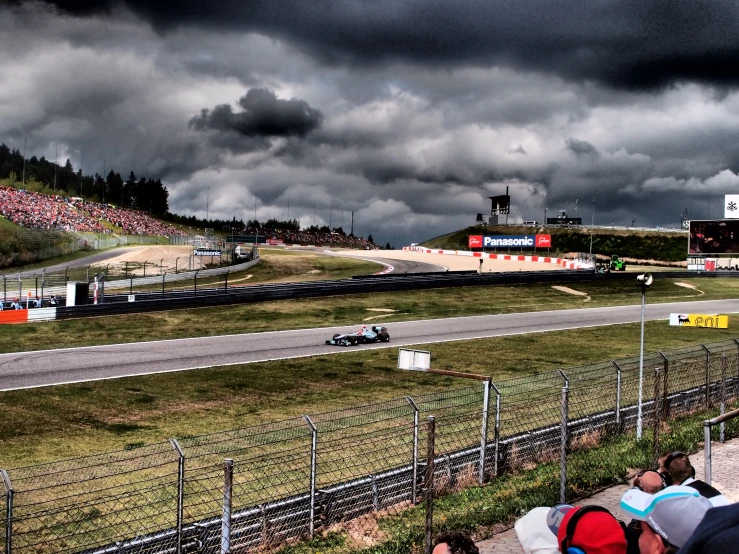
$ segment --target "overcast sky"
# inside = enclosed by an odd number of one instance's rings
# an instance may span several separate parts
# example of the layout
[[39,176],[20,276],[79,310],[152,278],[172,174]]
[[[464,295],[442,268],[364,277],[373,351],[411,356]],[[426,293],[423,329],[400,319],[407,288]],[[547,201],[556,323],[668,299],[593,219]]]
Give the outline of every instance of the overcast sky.
[[0,3],[0,141],[22,150],[26,134],[28,154],[54,159],[56,143],[61,164],[68,158],[87,174],[109,170],[162,179],[170,192],[170,210],[205,218],[207,197],[210,217],[254,219],[289,218],[300,218],[301,223],[350,227],[350,211],[355,213],[355,233],[403,246],[473,224],[477,212],[490,212],[489,196],[503,193],[508,185],[517,220],[540,220],[562,208],[590,222],[595,197],[595,223],[676,226],[686,206],[692,219],[723,216],[723,194],[739,192],[739,9],[735,1],[563,0],[322,0],[167,1],[131,0],[103,2],[6,0]]

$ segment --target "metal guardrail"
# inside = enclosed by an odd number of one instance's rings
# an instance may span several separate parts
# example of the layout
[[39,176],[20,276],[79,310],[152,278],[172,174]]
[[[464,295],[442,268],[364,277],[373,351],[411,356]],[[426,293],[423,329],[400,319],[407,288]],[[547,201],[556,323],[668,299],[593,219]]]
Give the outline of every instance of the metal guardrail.
[[[568,283],[611,280],[630,280],[634,278],[634,272],[599,274],[588,271],[558,271],[518,272],[470,274],[447,272],[431,274],[372,275],[332,281],[312,281],[306,282],[252,285],[225,289],[211,289],[183,290],[165,295],[154,293],[137,302],[129,302],[106,295],[104,304],[57,308],[57,319],[63,319],[131,313],[142,313],[175,309],[206,307],[290,299],[387,292],[393,292],[475,286],[545,283]],[[680,271],[652,273],[656,278],[676,278],[685,279],[698,278],[739,277],[739,273],[728,273]],[[230,266],[232,270],[240,266]],[[161,282],[160,277],[153,282]]]
[[704,432],[704,481],[710,485],[712,481],[712,444],[711,431],[713,426],[720,425],[720,437],[719,442],[724,443],[724,422],[739,417],[739,408],[727,413],[723,413],[724,407],[722,402],[721,409],[722,414],[716,417],[703,422]]

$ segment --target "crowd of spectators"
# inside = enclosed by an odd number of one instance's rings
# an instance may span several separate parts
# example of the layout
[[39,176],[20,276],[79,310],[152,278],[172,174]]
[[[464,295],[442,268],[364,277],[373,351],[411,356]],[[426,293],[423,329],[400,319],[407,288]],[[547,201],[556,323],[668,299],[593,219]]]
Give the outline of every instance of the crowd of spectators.
[[[640,472],[633,481],[632,486],[622,497],[619,506],[622,512],[632,519],[628,525],[618,519],[606,508],[598,505],[576,506],[565,504],[535,508],[515,522],[515,529],[524,554],[711,554],[735,551],[739,535],[739,504],[733,504],[714,487],[698,479],[688,456],[684,452],[676,451],[660,457],[658,467]],[[469,549],[453,548],[460,541],[444,540],[446,547],[440,547],[433,554],[452,554],[474,551]]]
[[72,199],[72,204],[81,211],[86,213],[99,220],[108,220],[128,234],[154,235],[163,236],[185,234],[171,225],[154,218],[144,212],[116,207],[110,205],[76,199]]
[[76,209],[65,196],[49,195],[12,188],[0,187],[0,214],[15,224],[28,228],[47,230],[56,229],[54,230],[106,233],[110,232],[97,219],[90,217]]
[[111,230],[102,223],[107,220],[127,234],[154,235],[164,236],[184,234],[173,226],[158,220],[143,212],[115,207],[108,205],[55,195],[48,195],[10,187],[0,187],[0,215],[18,225],[28,228],[46,230],[54,230],[111,234]]
[[266,237],[266,241],[280,241],[286,244],[292,244],[324,246],[335,246],[348,248],[371,249],[379,248],[373,243],[363,238],[357,237],[336,232],[316,232],[305,230],[300,231],[279,229],[247,227],[235,233],[246,235],[257,235]]

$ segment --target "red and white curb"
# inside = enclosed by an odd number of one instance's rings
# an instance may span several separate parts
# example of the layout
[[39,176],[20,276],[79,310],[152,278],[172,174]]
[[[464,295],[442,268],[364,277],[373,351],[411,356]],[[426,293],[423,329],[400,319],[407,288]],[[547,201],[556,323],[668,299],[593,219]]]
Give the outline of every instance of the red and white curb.
[[547,263],[560,266],[569,269],[592,269],[592,266],[580,262],[554,257],[530,255],[509,255],[467,251],[453,250],[439,250],[431,249],[415,246],[403,247],[403,250],[423,252],[430,254],[436,254],[465,256],[486,259],[513,261],[520,261],[542,263]]

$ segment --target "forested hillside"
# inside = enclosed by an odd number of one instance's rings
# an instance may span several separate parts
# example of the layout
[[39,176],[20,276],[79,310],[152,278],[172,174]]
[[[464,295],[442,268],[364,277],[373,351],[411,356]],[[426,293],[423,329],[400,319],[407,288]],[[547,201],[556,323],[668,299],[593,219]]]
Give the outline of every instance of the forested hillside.
[[17,149],[11,149],[4,144],[0,144],[0,184],[19,186],[31,191],[79,197],[89,201],[107,203],[122,207],[146,211],[161,217],[168,211],[168,191],[159,179],[149,179],[137,176],[131,171],[126,180],[118,173],[111,169],[105,176],[96,173],[92,175],[83,175],[80,169],[75,170],[69,159],[61,166],[42,157],[33,156],[24,162],[22,153]]

